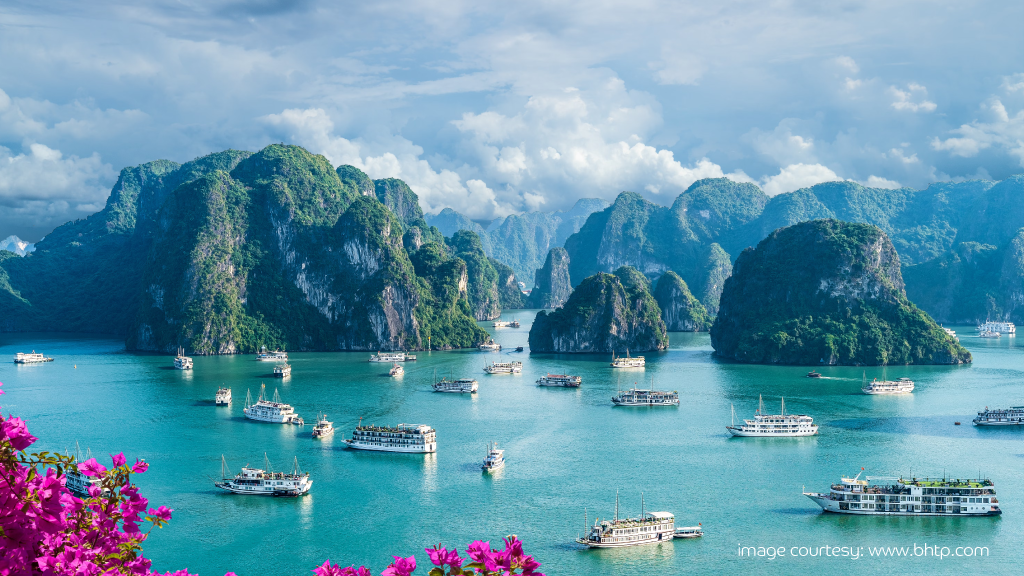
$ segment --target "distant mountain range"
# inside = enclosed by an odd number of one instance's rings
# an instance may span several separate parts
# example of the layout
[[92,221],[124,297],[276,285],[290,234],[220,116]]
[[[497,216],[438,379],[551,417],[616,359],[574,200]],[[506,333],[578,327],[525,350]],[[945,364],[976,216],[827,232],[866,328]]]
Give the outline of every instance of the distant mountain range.
[[476,233],[480,238],[487,255],[508,265],[515,273],[517,278],[528,288],[533,287],[535,272],[542,267],[551,248],[562,247],[568,237],[579,231],[590,215],[609,206],[607,201],[595,198],[585,198],[577,201],[569,211],[531,212],[518,215],[512,215],[492,221],[486,228],[451,208],[446,208],[436,215],[426,215],[427,223],[436,227],[444,236],[449,237],[459,230],[468,230]]
[[0,250],[6,250],[14,253],[19,256],[23,256],[35,250],[35,244],[22,240],[17,235],[11,235],[0,241]]
[[654,204],[631,192],[622,192],[611,206],[590,216],[582,228],[565,241],[571,285],[575,285],[597,272],[611,273],[623,266],[632,266],[653,280],[671,269],[680,276],[712,316],[716,315],[724,280],[732,273],[732,263],[744,249],[751,247],[777,229],[808,220],[829,219],[877,225],[889,236],[900,257],[908,298],[941,322],[969,323],[1000,319],[1024,322],[1024,174],[1000,182],[976,181],[937,183],[924,190],[868,188],[852,182],[830,182],[769,198],[756,186],[717,178],[698,181],[680,195],[670,207]]

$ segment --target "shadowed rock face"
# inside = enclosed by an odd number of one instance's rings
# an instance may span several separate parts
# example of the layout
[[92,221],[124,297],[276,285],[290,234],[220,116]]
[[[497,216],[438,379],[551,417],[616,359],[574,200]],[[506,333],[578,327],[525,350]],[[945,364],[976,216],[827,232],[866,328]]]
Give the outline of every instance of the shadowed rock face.
[[583,353],[640,352],[666,349],[668,344],[665,326],[645,278],[633,268],[622,267],[613,275],[601,273],[591,276],[579,284],[564,306],[550,313],[543,311],[539,312],[530,331],[529,340],[531,352]]
[[731,277],[725,283],[719,314],[711,330],[712,344],[720,357],[750,363],[875,365],[884,364],[941,364],[970,362],[972,356],[906,297],[898,255],[887,235],[875,226],[826,219],[801,223],[775,231],[753,249],[746,249],[738,258]]
[[710,319],[705,308],[691,293],[685,282],[674,272],[668,271],[658,279],[654,295],[662,313],[662,317],[668,331],[677,331],[690,332],[707,330],[710,326]]
[[530,295],[527,305],[531,308],[543,308],[547,309],[560,307],[565,304],[572,292],[572,288],[569,273],[569,261],[568,254],[564,248],[553,248],[549,253],[543,267],[536,272],[535,277],[534,288]]

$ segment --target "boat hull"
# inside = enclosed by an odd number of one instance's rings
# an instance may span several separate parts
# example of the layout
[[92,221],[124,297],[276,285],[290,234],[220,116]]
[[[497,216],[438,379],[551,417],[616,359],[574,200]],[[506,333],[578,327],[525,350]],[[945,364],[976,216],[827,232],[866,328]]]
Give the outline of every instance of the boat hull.
[[556,387],[577,388],[581,386],[581,383],[560,383],[542,382],[538,381],[536,386],[545,387]]
[[313,482],[309,481],[302,486],[294,489],[282,490],[267,486],[240,486],[226,482],[215,483],[215,487],[235,494],[265,496],[299,496],[308,493]]
[[653,402],[647,403],[629,402],[618,401],[614,399],[612,401],[614,405],[618,406],[635,407],[642,407],[665,406],[679,406],[679,401],[671,402]]
[[972,423],[976,426],[1017,426],[1024,425],[1024,421],[975,421]]
[[747,431],[734,427],[727,426],[727,431],[735,437],[750,437],[773,438],[805,437],[817,435],[818,431],[817,426],[813,430],[807,431],[789,432],[784,434],[780,433],[774,433]]
[[952,516],[956,517],[971,516],[999,516],[1003,512],[998,508],[975,512],[943,512],[905,511],[876,510],[872,509],[865,510],[859,509],[855,510],[841,509],[839,501],[833,500],[821,493],[803,493],[821,507],[823,511],[838,514],[861,515],[917,516]]
[[244,413],[247,419],[259,422],[279,424],[292,424],[295,419],[293,416],[281,417],[263,417],[256,415],[251,415],[248,413]]
[[598,542],[580,538],[576,539],[577,543],[594,549],[617,548],[621,548],[669,542],[673,541],[673,534],[664,532],[653,535],[657,537],[648,538],[643,540],[616,542]]
[[421,447],[378,446],[370,444],[353,442],[351,439],[345,439],[344,441],[349,449],[387,452],[406,453],[431,453],[436,452],[436,445],[425,445]]

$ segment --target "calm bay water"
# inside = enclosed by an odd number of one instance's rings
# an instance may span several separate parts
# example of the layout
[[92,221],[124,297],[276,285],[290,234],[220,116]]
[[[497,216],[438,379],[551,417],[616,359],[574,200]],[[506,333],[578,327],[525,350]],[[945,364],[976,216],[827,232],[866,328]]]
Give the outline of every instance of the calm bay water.
[[[926,574],[985,570],[989,574],[1017,574],[1024,549],[1024,430],[977,429],[969,424],[978,408],[1024,404],[1024,337],[982,341],[971,328],[960,327],[961,341],[975,355],[972,367],[890,367],[888,378],[910,376],[918,385],[911,397],[871,397],[859,393],[862,375],[882,377],[882,369],[824,368],[821,381],[804,378],[808,368],[729,365],[713,359],[708,334],[672,334],[670,351],[648,355],[647,370],[611,370],[607,356],[532,355],[506,351],[526,342],[533,313],[518,312],[521,329],[490,330],[507,350],[498,355],[469,351],[420,353],[401,379],[387,378],[388,365],[367,363],[368,353],[291,353],[292,377],[283,381],[271,377],[272,364],[254,362],[252,356],[196,357],[194,372],[173,371],[169,356],[127,354],[120,340],[49,334],[0,334],[0,359],[34,349],[56,358],[54,363],[31,366],[0,363],[3,411],[27,419],[41,450],[73,449],[76,441],[104,463],[111,452],[147,459],[152,468],[136,480],[152,503],[175,509],[170,526],[154,532],[144,549],[160,571],[187,567],[204,575],[302,575],[325,560],[383,569],[390,554],[415,555],[422,566],[428,560],[421,549],[436,542],[462,547],[470,541],[518,534],[550,575],[719,573],[842,574],[864,569],[885,573]],[[995,482],[1004,514],[999,518],[885,518],[824,515],[801,491],[824,491],[842,475],[855,475],[863,466],[870,475],[988,476]],[[673,511],[679,525],[704,524],[705,538],[617,550],[583,550],[571,541],[583,530],[584,506],[591,520],[613,516],[616,489],[620,490],[621,515],[638,515],[642,490],[648,511]],[[315,481],[311,494],[297,500],[228,495],[213,488],[224,455],[233,474],[247,463],[262,465],[265,452],[275,470],[291,469],[294,456]],[[425,423],[437,428],[439,452],[433,455],[379,454],[341,448],[361,416],[367,424]],[[799,439],[731,439],[725,431],[733,404],[738,418],[752,415],[760,393],[773,411],[783,395],[789,412],[809,413],[821,427],[818,437]],[[338,429],[333,440],[312,441],[310,428],[254,423],[241,416],[247,388],[257,395],[263,381],[310,422],[324,410]],[[609,400],[616,390],[653,378],[657,388],[679,390],[680,408],[614,408]],[[861,559],[825,557],[740,558],[737,546],[864,546]],[[979,558],[872,558],[868,546],[988,546],[990,556]],[[475,397],[431,393],[433,371],[477,377],[481,389]],[[538,388],[533,382],[547,371],[582,374],[583,386],[578,390]],[[488,440],[506,448],[507,468],[491,477],[479,471]],[[497,359],[524,361],[523,375],[484,375],[483,365]],[[221,384],[232,388],[235,402],[228,408],[214,407],[214,393]]]

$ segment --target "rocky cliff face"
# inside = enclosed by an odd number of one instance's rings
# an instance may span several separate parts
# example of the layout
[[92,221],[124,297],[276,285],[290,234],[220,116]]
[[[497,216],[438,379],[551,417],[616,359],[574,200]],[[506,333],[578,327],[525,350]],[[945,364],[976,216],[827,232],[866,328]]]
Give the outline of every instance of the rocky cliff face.
[[572,292],[572,287],[569,274],[569,259],[567,251],[563,248],[553,248],[549,253],[543,267],[536,272],[534,286],[527,302],[527,307],[549,309],[563,306]]
[[[0,329],[23,329],[48,321],[35,310],[62,306],[74,308],[78,318],[64,317],[64,328],[83,331],[75,322],[101,321],[88,327],[101,332],[114,325],[124,334],[129,349],[171,352],[180,345],[193,355],[250,352],[263,345],[303,350],[380,350],[421,348],[431,341],[441,347],[473,346],[486,336],[468,315],[465,262],[446,255],[422,277],[417,276],[405,246],[403,222],[373,195],[363,195],[358,187],[341,179],[327,160],[297,147],[274,145],[255,154],[227,151],[181,165],[161,161],[123,171],[105,210],[90,219],[64,226],[49,237],[38,258],[34,254],[10,277],[6,261],[0,263],[0,302],[18,306],[18,321]],[[67,274],[69,262],[89,273]],[[6,282],[16,277],[27,290]]]
[[519,284],[520,283],[512,268],[493,258],[488,259],[497,273],[497,288],[499,296],[500,309],[504,310],[524,308],[524,296]]
[[691,293],[685,282],[674,272],[668,271],[659,278],[654,292],[654,296],[661,310],[663,320],[668,331],[676,331],[691,332],[707,330],[710,326],[710,317],[704,307]]
[[552,312],[542,311],[537,315],[529,335],[530,352],[584,353],[639,352],[666,349],[668,344],[665,326],[656,302],[649,292],[646,279],[635,269],[623,267],[613,275],[600,273],[586,279],[579,284],[563,307]]
[[498,273],[484,252],[479,237],[472,232],[461,230],[454,234],[450,241],[450,245],[455,256],[463,260],[466,264],[468,279],[468,299],[471,310],[471,315],[477,320],[492,320],[498,318],[502,312]]
[[750,363],[878,365],[883,364],[941,364],[970,362],[971,355],[905,296],[899,258],[887,235],[875,226],[820,219],[777,230],[753,249],[746,249],[737,260],[732,277],[726,281],[719,312],[711,331],[712,343],[718,356]]

